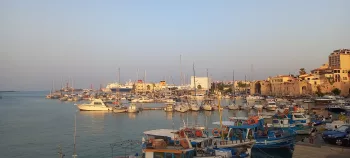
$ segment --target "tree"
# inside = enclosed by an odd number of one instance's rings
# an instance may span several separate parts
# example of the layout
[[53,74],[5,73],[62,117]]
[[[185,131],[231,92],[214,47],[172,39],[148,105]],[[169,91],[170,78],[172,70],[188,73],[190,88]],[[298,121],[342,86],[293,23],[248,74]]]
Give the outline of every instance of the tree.
[[299,75],[305,75],[306,73],[305,68],[300,68],[299,73]]
[[202,87],[203,86],[199,85],[198,84],[197,89],[202,89]]
[[334,88],[331,92],[335,95],[340,95],[341,94],[341,90],[337,88]]
[[240,80],[237,84],[239,85],[237,86],[243,88],[244,87],[248,87],[248,84],[244,83],[241,81]]
[[321,91],[321,90],[320,86],[317,86],[317,90],[316,95],[319,97],[325,96],[324,95]]

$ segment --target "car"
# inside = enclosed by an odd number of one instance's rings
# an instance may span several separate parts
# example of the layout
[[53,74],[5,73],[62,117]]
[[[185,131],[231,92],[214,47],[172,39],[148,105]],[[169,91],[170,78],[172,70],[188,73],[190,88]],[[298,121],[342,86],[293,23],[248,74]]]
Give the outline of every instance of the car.
[[322,135],[323,140],[327,143],[334,144],[341,146],[350,146],[350,125],[343,125],[332,131],[331,130],[323,132]]

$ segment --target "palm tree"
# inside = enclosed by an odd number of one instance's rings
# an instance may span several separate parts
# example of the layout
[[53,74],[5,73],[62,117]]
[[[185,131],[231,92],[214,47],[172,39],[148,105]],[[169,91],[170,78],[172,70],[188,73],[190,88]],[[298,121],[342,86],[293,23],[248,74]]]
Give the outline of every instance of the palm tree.
[[199,85],[198,84],[197,89],[202,89],[202,87],[203,86]]
[[300,68],[299,73],[299,75],[305,75],[306,73],[305,68]]

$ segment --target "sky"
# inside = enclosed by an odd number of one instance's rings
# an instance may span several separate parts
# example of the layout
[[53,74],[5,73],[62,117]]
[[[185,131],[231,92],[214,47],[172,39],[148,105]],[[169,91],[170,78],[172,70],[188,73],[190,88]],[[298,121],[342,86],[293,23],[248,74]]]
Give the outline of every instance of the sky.
[[58,1],[36,0],[0,0],[0,90],[51,90],[53,80],[57,89],[61,86],[62,81],[73,80],[75,88],[86,88],[93,84],[95,88],[117,80],[118,70],[120,67],[121,81],[136,80],[138,71],[139,79],[143,79],[146,70],[146,82],[157,82],[164,79],[169,83],[180,84],[181,73],[188,75],[185,82],[189,82],[189,76],[194,74],[191,66],[195,65],[196,76],[206,76],[206,69],[214,80],[231,80],[233,69],[237,80],[244,78],[258,80],[281,74],[298,74],[298,69],[302,67],[309,71],[327,62],[328,56],[333,50],[343,48],[350,48],[350,0],[296,0],[290,1],[268,0],[249,0],[243,1],[221,0],[216,1],[208,0],[177,0],[173,1],[135,0],[116,0],[111,1],[99,0],[92,1],[86,0],[62,0]]

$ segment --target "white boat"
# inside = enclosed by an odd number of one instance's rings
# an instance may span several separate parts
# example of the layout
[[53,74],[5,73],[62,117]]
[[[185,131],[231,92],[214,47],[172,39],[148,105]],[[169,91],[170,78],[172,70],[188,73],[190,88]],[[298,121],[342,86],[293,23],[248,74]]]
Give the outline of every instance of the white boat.
[[202,105],[202,109],[206,111],[212,111],[213,109],[213,108],[212,104],[213,106],[212,101],[213,100],[208,99],[204,100],[204,101]]
[[263,106],[261,102],[259,101],[255,101],[255,104],[253,106],[254,109],[259,109],[259,110],[263,108]]
[[191,110],[194,111],[199,111],[200,110],[200,106],[197,106],[199,105],[195,102],[191,102],[190,105]]
[[164,106],[164,111],[167,112],[173,112],[174,110],[174,105],[172,103],[168,103],[167,103],[165,108]]
[[94,99],[91,103],[87,104],[77,104],[78,109],[82,111],[109,111],[113,109],[112,107],[108,106],[100,99]]
[[336,121],[331,122],[333,123],[326,123],[325,128],[325,129],[330,130],[334,130],[338,128],[343,125],[347,125],[346,124],[345,122],[340,120],[336,120]]
[[188,107],[189,106],[182,103],[180,104],[175,107],[175,111],[182,112],[182,113],[185,112],[189,111],[191,109]]
[[172,99],[167,99],[165,98],[161,100],[161,102],[168,103],[174,103],[176,102]]
[[228,104],[228,109],[231,110],[238,110],[239,108],[239,106],[234,103],[233,103],[229,105]]
[[260,96],[254,96],[250,95],[246,97],[246,100],[249,101],[262,100],[265,98]]
[[139,112],[139,108],[135,105],[137,104],[130,104],[130,105],[127,110],[128,113],[135,113]]
[[149,103],[154,102],[154,99],[150,99],[145,97],[140,97],[142,98],[136,98],[130,101],[133,103]]
[[350,110],[350,103],[347,103],[343,106],[345,110]]
[[267,107],[267,110],[271,111],[275,111],[277,108],[276,102],[273,101],[269,101],[267,104],[266,109]]

